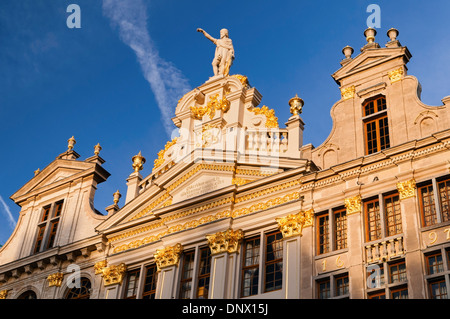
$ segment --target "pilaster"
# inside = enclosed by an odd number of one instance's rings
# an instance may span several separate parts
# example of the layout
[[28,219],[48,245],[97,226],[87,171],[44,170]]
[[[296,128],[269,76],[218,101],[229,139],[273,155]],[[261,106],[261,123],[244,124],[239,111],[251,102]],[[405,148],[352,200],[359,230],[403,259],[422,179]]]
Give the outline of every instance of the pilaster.
[[175,297],[175,290],[176,276],[180,258],[180,256],[183,250],[183,246],[179,243],[173,246],[169,246],[163,249],[157,250],[154,256],[159,273],[158,277],[156,293],[156,299],[171,299]]

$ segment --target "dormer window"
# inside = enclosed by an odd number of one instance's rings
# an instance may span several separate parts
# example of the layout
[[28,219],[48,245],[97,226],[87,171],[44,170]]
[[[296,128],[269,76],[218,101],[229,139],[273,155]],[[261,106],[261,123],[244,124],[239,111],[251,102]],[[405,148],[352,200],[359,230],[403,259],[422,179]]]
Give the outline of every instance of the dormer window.
[[55,239],[60,217],[62,211],[63,201],[59,201],[53,204],[45,206],[42,211],[42,215],[38,224],[37,238],[36,239],[34,249],[34,254],[48,249],[54,246]]
[[364,102],[363,107],[363,116],[365,140],[365,149],[367,155],[375,153],[390,147],[388,120],[386,106],[386,100],[384,96],[378,96]]

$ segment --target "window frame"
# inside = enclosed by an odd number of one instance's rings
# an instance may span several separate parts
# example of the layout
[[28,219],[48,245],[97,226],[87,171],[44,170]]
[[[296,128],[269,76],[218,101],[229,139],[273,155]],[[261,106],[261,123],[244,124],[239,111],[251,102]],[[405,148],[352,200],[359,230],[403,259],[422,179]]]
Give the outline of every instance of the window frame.
[[54,247],[55,242],[59,229],[59,224],[61,217],[64,205],[64,199],[61,199],[50,204],[43,206],[41,210],[41,216],[37,225],[37,231],[34,242],[33,249],[33,254],[45,251]]
[[[383,150],[390,148],[391,140],[390,135],[388,112],[386,96],[382,95],[378,95],[364,101],[362,104],[362,117],[364,136],[364,141],[365,155],[369,155],[374,154]],[[369,141],[376,141],[376,147],[369,148],[368,129],[368,125],[374,123],[375,127],[374,131],[375,137]],[[384,121],[383,125],[385,133],[388,133],[382,136],[380,133],[380,121]],[[373,103],[373,112],[367,113],[367,106]],[[383,137],[385,140],[384,146],[380,145]],[[380,106],[378,101],[384,101]]]

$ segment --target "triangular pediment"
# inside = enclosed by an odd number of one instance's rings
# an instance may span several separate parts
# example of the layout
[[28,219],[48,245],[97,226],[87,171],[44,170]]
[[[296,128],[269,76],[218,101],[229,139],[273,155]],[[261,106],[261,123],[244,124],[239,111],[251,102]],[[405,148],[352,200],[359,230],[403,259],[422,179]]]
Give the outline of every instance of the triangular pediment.
[[95,164],[83,162],[82,161],[70,160],[56,159],[41,171],[39,172],[15,193],[10,198],[17,202],[24,196],[30,196],[37,192],[43,191],[47,188],[62,184],[73,179],[78,174],[83,174],[91,169],[94,169]]
[[407,63],[411,57],[409,50],[405,47],[395,47],[391,48],[379,48],[369,49],[365,50],[345,64],[331,76],[339,83],[342,79],[365,70],[387,62],[394,59],[402,57],[402,63]]

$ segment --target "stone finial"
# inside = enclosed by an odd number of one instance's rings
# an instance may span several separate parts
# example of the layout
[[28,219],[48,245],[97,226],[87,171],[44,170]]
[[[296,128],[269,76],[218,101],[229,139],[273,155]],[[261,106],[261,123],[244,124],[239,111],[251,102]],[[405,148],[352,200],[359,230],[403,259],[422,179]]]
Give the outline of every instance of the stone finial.
[[75,143],[76,145],[76,141],[73,135],[68,141],[68,151],[69,151],[73,150]]
[[295,115],[294,116],[302,113],[302,108],[304,104],[304,102],[301,98],[300,99],[296,93],[296,96],[294,97],[289,100],[290,110],[291,114]]
[[143,164],[144,164],[146,160],[141,154],[141,150],[137,155],[133,156],[132,161],[133,162],[132,166],[134,170],[134,172],[138,172],[143,169]]
[[122,195],[120,193],[118,189],[113,195],[114,200],[114,204],[117,205]]
[[342,49],[342,53],[343,53],[346,59],[351,59],[351,55],[353,54],[354,50],[353,48],[347,45],[348,46],[346,46]]
[[377,31],[373,28],[368,27],[364,32],[365,38],[366,36],[366,41],[370,44],[375,42],[375,37],[377,33]]
[[387,35],[390,39],[390,41],[396,41],[397,39],[398,34],[399,36],[399,31],[397,29],[393,28],[392,28],[387,31]]
[[102,148],[99,143],[98,144],[94,146],[94,154],[98,156],[99,154],[102,149]]

